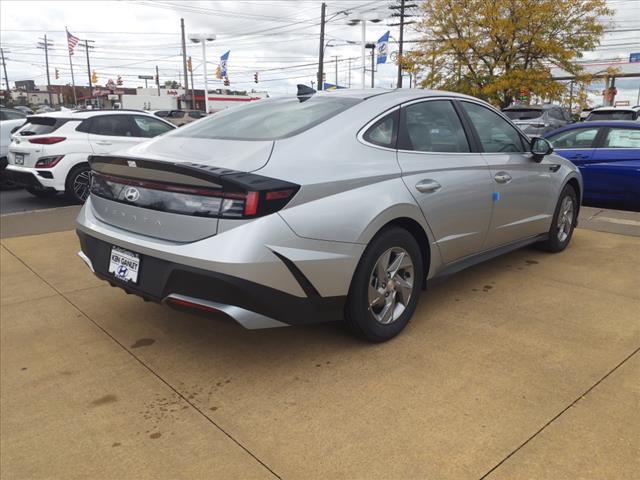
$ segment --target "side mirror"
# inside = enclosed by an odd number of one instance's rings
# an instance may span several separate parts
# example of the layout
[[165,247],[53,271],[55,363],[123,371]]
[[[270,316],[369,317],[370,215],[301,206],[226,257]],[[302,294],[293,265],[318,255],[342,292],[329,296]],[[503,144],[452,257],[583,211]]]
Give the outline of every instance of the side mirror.
[[534,137],[531,141],[531,147],[530,152],[532,153],[534,161],[538,162],[542,161],[543,157],[550,154],[554,151],[553,147],[549,141],[543,138],[539,137]]

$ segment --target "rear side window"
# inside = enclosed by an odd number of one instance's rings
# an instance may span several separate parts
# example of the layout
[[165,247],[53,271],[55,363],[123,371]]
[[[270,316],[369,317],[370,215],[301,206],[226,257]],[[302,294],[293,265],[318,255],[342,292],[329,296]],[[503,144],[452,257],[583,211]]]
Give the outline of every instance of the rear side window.
[[139,132],[137,136],[151,138],[161,134],[165,133],[173,128],[163,122],[150,117],[138,116],[134,116],[133,118]]
[[563,115],[562,110],[558,109],[552,109],[549,111],[549,115],[553,118],[559,120],[565,120],[565,118]]
[[569,130],[550,137],[549,138],[555,148],[562,149],[578,149],[591,148],[599,129],[597,128],[581,128],[579,129]]
[[447,100],[434,100],[414,104],[404,107],[404,119],[399,149],[410,150],[426,152],[470,152],[469,144],[461,122],[451,102]]
[[358,99],[320,94],[309,97],[273,99],[255,101],[248,105],[236,107],[219,112],[199,122],[194,122],[170,134],[182,137],[239,140],[274,140],[291,136],[306,130],[340,113],[362,101]]
[[138,136],[130,116],[126,115],[105,115],[103,116],[98,116],[91,119],[89,133],[98,135],[132,137]]
[[499,115],[488,108],[482,106],[474,103],[466,102],[461,102],[478,134],[484,152],[491,153],[500,153],[521,152],[525,151],[521,136],[518,131]]
[[21,136],[42,135],[49,134],[55,131],[68,121],[68,119],[58,119],[50,117],[28,117],[26,123],[19,133]]
[[397,110],[385,116],[379,120],[367,130],[363,136],[364,140],[375,145],[390,148],[395,148],[396,144],[398,126],[399,110]]
[[604,148],[640,148],[640,129],[633,129],[611,128],[608,133],[604,143]]

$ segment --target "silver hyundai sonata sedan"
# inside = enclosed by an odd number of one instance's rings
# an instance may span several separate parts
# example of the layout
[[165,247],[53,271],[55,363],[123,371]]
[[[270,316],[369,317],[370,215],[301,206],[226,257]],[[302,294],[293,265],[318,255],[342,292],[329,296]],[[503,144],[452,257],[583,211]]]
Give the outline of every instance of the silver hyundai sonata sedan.
[[569,244],[576,222],[583,188],[580,174],[574,165],[555,154],[546,139],[529,139],[502,114],[484,102],[459,94],[422,90],[370,90],[321,93],[300,86],[297,96],[265,100],[222,112],[114,155],[97,155],[89,158],[92,173],[91,194],[79,215],[77,225],[82,258],[97,276],[131,293],[178,308],[224,313],[247,328],[263,328],[343,319],[353,332],[370,341],[387,341],[405,328],[415,310],[420,292],[433,279],[535,242],[550,252],[561,252]]

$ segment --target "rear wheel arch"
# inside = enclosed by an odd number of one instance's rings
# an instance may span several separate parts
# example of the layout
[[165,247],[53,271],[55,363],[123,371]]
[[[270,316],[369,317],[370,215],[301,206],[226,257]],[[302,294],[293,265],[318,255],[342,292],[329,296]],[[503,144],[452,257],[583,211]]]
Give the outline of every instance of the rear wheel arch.
[[423,227],[414,219],[407,217],[399,217],[390,221],[380,228],[374,237],[378,235],[383,231],[391,227],[399,227],[409,232],[414,237],[417,242],[421,252],[423,263],[423,290],[426,286],[426,280],[429,273],[432,255],[428,236]]

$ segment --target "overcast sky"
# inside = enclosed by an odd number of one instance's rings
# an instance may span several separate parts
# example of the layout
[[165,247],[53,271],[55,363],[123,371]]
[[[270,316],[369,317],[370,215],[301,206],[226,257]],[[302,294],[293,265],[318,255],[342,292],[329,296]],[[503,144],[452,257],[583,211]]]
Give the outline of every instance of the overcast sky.
[[[99,86],[121,75],[126,87],[143,86],[137,75],[153,75],[157,64],[161,80],[181,80],[180,17],[184,18],[187,33],[215,33],[218,39],[207,46],[208,70],[212,75],[222,53],[231,50],[228,67],[231,88],[266,90],[273,94],[293,93],[297,84],[314,82],[317,66],[320,7],[321,1],[236,0],[232,1],[187,1],[173,0],[151,1],[49,1],[1,0],[0,5],[0,42],[6,51],[8,80],[34,79],[38,85],[46,85],[44,52],[36,47],[37,40],[46,33],[53,46],[50,57],[51,83],[71,83],[65,28],[82,39],[93,40],[95,48],[90,51],[91,69],[97,72]],[[325,39],[335,45],[326,49],[326,82],[335,82],[334,55],[338,57],[338,84],[347,85],[349,77],[349,58],[351,58],[351,85],[360,86],[360,47],[346,43],[361,40],[361,26],[348,26],[347,20],[364,16],[383,18],[383,22],[367,24],[367,41],[376,41],[387,29],[397,39],[398,27],[386,25],[397,22],[389,17],[391,0],[326,0],[328,21]],[[585,59],[593,63],[608,62],[613,59],[628,60],[630,51],[640,51],[640,0],[609,0],[609,5],[616,10],[612,31],[606,34],[599,50],[585,54]],[[636,103],[640,78],[618,80],[619,99]],[[76,85],[88,85],[85,51],[77,47],[73,60]],[[187,54],[193,57],[195,86],[203,88],[201,46],[188,43]],[[396,66],[390,63],[378,66],[376,86],[391,87],[396,78]],[[621,65],[625,69],[639,71],[638,65]],[[260,84],[253,83],[254,72],[259,72]],[[212,80],[209,88],[220,86],[221,82]],[[56,67],[61,75],[57,81],[53,77]],[[594,93],[603,87],[593,84]],[[415,33],[408,33],[409,38],[416,38]]]

